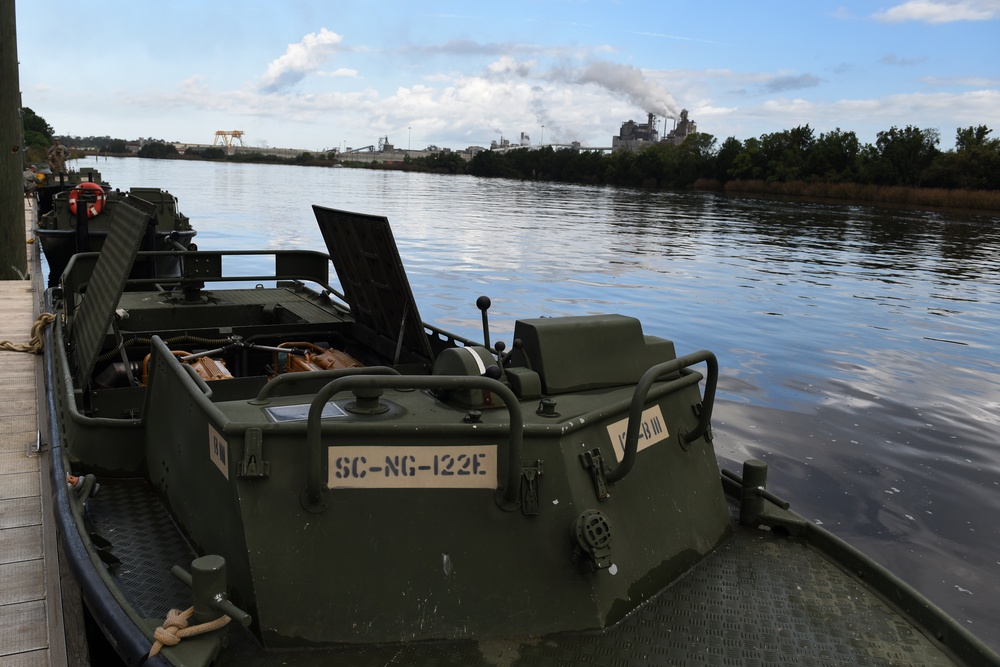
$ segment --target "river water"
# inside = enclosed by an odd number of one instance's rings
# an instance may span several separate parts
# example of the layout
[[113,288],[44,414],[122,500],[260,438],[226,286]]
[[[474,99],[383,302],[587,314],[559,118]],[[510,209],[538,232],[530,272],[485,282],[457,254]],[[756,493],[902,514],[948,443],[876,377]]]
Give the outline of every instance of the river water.
[[829,529],[891,569],[1000,652],[1000,420],[1000,217],[730,197],[715,194],[662,192],[349,169],[92,158],[76,166],[96,166],[114,187],[152,186],[170,190],[199,233],[195,240],[202,248],[325,248],[310,207],[314,204],[388,216],[423,320],[479,340],[482,320],[474,302],[481,293],[491,297],[491,339],[509,341],[515,318],[617,312],[640,318],[646,333],[674,339],[679,355],[705,348],[717,354],[721,369],[714,441],[721,462],[735,471],[746,457],[769,463],[769,489],[790,501],[793,509]]

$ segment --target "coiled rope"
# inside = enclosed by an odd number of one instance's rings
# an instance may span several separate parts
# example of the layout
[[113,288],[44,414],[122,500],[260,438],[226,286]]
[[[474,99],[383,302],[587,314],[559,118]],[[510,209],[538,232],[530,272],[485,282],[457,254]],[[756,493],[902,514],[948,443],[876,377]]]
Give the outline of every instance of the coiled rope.
[[8,341],[0,341],[0,350],[38,354],[42,352],[44,348],[44,342],[42,337],[42,333],[45,327],[56,319],[56,315],[51,313],[42,313],[35,321],[31,328],[31,336],[29,344],[15,343]]
[[154,642],[148,655],[150,658],[158,654],[163,646],[175,646],[184,638],[206,633],[222,628],[232,620],[228,615],[224,615],[212,621],[188,627],[188,620],[195,610],[193,606],[182,612],[175,609],[170,609],[163,624],[154,631]]

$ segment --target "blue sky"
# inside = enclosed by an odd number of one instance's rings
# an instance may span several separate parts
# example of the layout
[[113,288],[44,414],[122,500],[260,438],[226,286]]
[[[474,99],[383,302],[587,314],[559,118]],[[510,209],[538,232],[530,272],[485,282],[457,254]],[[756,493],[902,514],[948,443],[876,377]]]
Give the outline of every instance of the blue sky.
[[425,3],[389,0],[190,1],[104,0],[91,6],[74,0],[16,1],[20,85],[23,103],[45,118],[59,134],[212,143],[216,130],[243,130],[245,144],[313,150],[374,144],[385,135],[396,147],[419,149],[431,144],[458,149],[528,133],[533,144],[578,141],[589,147],[607,146],[625,120],[645,121],[647,111],[668,119],[686,108],[702,133],[744,139],[809,124],[818,134],[840,128],[871,144],[879,131],[910,125],[939,130],[942,149],[953,148],[956,128],[987,124],[1000,137],[1000,0],[887,0],[883,3],[767,0],[763,2],[553,0]]

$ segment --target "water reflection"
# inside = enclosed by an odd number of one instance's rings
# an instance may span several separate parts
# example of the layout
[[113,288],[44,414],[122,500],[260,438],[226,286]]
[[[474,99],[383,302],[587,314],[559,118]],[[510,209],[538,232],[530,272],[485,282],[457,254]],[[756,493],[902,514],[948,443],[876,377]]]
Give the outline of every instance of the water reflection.
[[198,243],[206,247],[324,248],[309,205],[317,204],[389,216],[424,319],[474,338],[480,337],[476,296],[491,295],[494,338],[509,338],[515,317],[617,312],[640,317],[647,333],[673,338],[679,351],[714,350],[722,367],[716,444],[722,457],[736,461],[752,456],[769,461],[772,489],[792,499],[794,509],[818,520],[890,567],[1000,650],[1000,632],[991,621],[1000,609],[1000,464],[995,433],[1000,419],[1000,359],[994,342],[1000,319],[1000,219],[989,217],[689,194],[339,169],[109,159],[96,165],[117,186],[151,185],[170,189],[199,230]]

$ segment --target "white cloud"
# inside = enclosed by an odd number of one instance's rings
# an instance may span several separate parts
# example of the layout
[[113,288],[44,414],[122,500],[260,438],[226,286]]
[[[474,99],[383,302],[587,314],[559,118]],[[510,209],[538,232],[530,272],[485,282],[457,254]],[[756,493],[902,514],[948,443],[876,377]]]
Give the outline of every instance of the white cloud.
[[790,100],[779,99],[766,102],[756,111],[750,108],[741,109],[740,113],[752,116],[759,112],[772,118],[778,128],[787,130],[797,122],[805,122],[824,131],[833,127],[855,130],[861,135],[893,126],[912,125],[923,128],[927,127],[939,129],[945,137],[951,136],[955,128],[982,123],[995,115],[1000,102],[1000,90],[977,90],[959,94],[943,93],[920,93],[889,95],[884,97],[864,99],[844,99],[829,103],[808,102],[800,99]]
[[285,54],[270,63],[260,82],[261,91],[271,93],[286,89],[302,80],[306,76],[317,71],[335,54],[342,39],[341,35],[332,32],[322,27],[320,32],[307,34],[299,43],[289,45]]
[[1000,86],[1000,80],[981,77],[943,77],[927,76],[920,79],[924,83],[935,86],[959,86],[981,88],[991,88]]
[[525,77],[529,75],[535,65],[535,61],[518,61],[508,55],[504,55],[500,59],[489,64],[487,69],[490,74],[497,75],[501,75],[514,74],[521,77]]
[[354,69],[344,68],[339,68],[330,72],[317,72],[318,75],[341,78],[357,78],[359,75],[358,71]]
[[785,99],[771,100],[767,101],[762,105],[764,109],[785,114],[799,114],[813,111],[816,107],[814,104],[800,98],[790,99]]
[[779,75],[770,79],[763,84],[764,90],[768,93],[773,93],[806,88],[816,87],[821,83],[821,79],[814,75],[806,73],[807,74],[797,74]]
[[1000,0],[910,0],[873,15],[877,20],[889,23],[897,23],[913,21],[937,24],[961,21],[988,21],[1000,18]]

